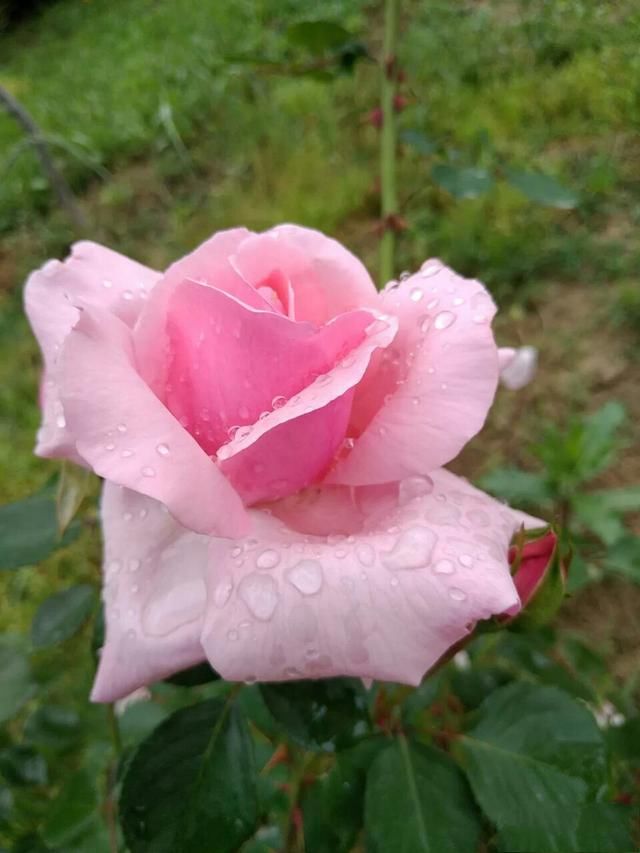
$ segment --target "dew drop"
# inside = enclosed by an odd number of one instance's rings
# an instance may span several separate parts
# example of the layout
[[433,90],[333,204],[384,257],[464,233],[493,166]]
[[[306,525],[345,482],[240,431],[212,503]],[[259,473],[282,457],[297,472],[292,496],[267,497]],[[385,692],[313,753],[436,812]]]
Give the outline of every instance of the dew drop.
[[279,554],[273,549],[268,549],[261,552],[256,559],[256,566],[261,569],[271,569],[277,566],[281,559]]
[[449,595],[452,600],[459,602],[465,601],[467,597],[466,593],[462,590],[456,587],[449,588]]
[[109,289],[113,286],[113,282],[111,280],[107,279],[103,279],[102,284],[104,288]]
[[399,276],[399,282],[403,282],[407,280],[411,277],[411,272],[407,271],[402,271]]
[[442,311],[436,315],[434,322],[434,328],[439,330],[443,330],[451,326],[455,321],[456,317],[452,312],[448,311]]
[[473,317],[473,322],[476,324],[484,324],[488,322],[488,318],[487,315],[478,313],[480,314],[475,314]]
[[431,366],[427,369],[427,373],[432,376],[435,372],[435,368]]
[[63,429],[65,428],[66,424],[66,420],[64,414],[60,413],[56,418],[56,424],[58,428]]
[[417,321],[420,332],[424,334],[429,330],[431,323],[431,319],[429,315],[421,315]]
[[234,557],[239,557],[242,553],[243,550],[241,546],[237,545],[231,548],[231,556]]
[[165,457],[170,454],[170,450],[167,444],[161,443],[157,445],[156,450],[159,455]]
[[143,476],[148,477],[154,477],[156,473],[154,468],[149,466],[144,466],[146,467],[143,467],[141,472]]
[[116,559],[111,561],[106,568],[106,575],[113,575],[118,574],[121,568],[121,564],[119,560]]
[[117,424],[117,428],[118,432],[123,433],[123,434],[127,432],[127,426],[123,423]]
[[231,641],[237,641],[239,636],[238,632],[236,630],[232,629],[227,632],[227,638]]
[[224,607],[230,596],[234,585],[228,581],[219,584],[216,588],[214,594],[214,602],[217,607],[220,608]]
[[433,532],[422,526],[409,529],[402,533],[391,550],[383,555],[382,560],[384,566],[391,570],[406,570],[424,567],[430,560],[437,538]]
[[274,410],[282,408],[286,404],[287,400],[284,396],[275,396],[272,400],[272,407]]
[[125,522],[130,522],[133,518],[133,513],[129,512],[124,512],[122,517]]
[[399,583],[398,578],[396,577],[392,577],[390,581],[390,585],[393,587],[397,587]]
[[458,558],[459,563],[466,568],[471,568],[473,565],[473,558],[471,555],[464,553],[466,554],[461,554]]
[[132,291],[128,290],[124,290],[126,291],[123,291],[122,296],[126,301],[128,301],[132,300],[134,295]]
[[438,273],[443,268],[439,263],[427,262],[422,266],[420,273],[421,277],[426,278],[432,277]]
[[276,581],[270,576],[253,572],[243,578],[239,585],[238,590],[239,595],[253,615],[261,621],[269,621],[273,615],[278,603],[278,591]]
[[410,293],[410,297],[413,302],[418,302],[423,299],[424,295],[422,289],[418,287],[414,287]]
[[302,560],[286,572],[286,579],[303,595],[313,595],[318,593],[322,587],[323,579],[322,567],[318,561],[309,559]]
[[455,567],[452,561],[445,558],[446,559],[441,559],[436,562],[433,567],[433,572],[437,574],[449,575],[454,573]]
[[362,565],[367,566],[372,566],[375,561],[375,551],[372,545],[368,543],[362,543],[357,546],[355,550],[356,556]]
[[457,297],[453,299],[453,305],[456,306],[460,306],[464,303],[464,299],[459,297]]
[[114,450],[116,445],[113,443],[109,443],[105,445],[104,448],[106,451],[110,452]]
[[134,451],[129,449],[126,449],[121,452],[121,457],[124,458],[129,458],[133,456],[134,455]]
[[[415,498],[424,496],[429,494],[433,491],[434,485],[433,480],[427,476],[412,476],[401,481],[399,486],[398,501],[399,505],[403,506]],[[419,402],[419,398],[414,398],[415,402]]]
[[137,572],[140,568],[141,564],[140,560],[136,558],[131,558],[128,563],[128,570],[133,573]]

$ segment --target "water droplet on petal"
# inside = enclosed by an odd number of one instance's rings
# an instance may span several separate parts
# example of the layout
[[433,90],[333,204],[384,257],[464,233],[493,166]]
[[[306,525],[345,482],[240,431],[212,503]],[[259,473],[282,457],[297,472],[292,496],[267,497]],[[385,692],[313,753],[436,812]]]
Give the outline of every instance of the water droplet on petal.
[[383,555],[382,560],[384,566],[391,570],[404,570],[421,568],[429,563],[437,538],[431,530],[423,527],[416,527],[409,529],[402,533],[391,550]]
[[141,561],[136,558],[131,558],[128,563],[128,570],[131,572],[136,572],[140,569]]
[[430,327],[431,323],[431,317],[428,315],[421,315],[417,321],[420,332],[424,334],[427,332]]
[[117,425],[117,428],[118,432],[122,433],[126,433],[127,432],[127,428],[125,424],[121,423]]
[[129,458],[133,456],[134,455],[134,451],[129,449],[126,449],[121,452],[121,457],[124,458]]
[[271,569],[275,567],[279,564],[281,558],[277,551],[273,549],[268,549],[261,552],[256,559],[256,566],[261,569]]
[[451,326],[455,321],[456,317],[452,312],[448,311],[442,311],[436,315],[434,322],[434,328],[439,330],[443,330]]
[[121,564],[120,560],[115,559],[108,564],[106,568],[106,575],[113,575],[118,574],[121,568]]
[[367,566],[372,566],[375,561],[375,551],[372,545],[368,543],[363,543],[358,545],[357,545],[355,550],[356,556],[362,565]]
[[[434,485],[433,480],[427,476],[412,476],[401,481],[399,486],[398,501],[399,505],[403,506],[415,498],[424,496],[429,494],[433,491]],[[418,398],[413,398],[418,402]]]
[[170,454],[170,450],[167,444],[162,443],[157,445],[156,450],[159,455],[163,456],[167,456]]
[[419,302],[424,296],[422,289],[418,287],[414,287],[410,292],[410,296],[411,300],[415,302]]
[[460,306],[464,303],[464,299],[459,297],[457,297],[453,299],[453,305],[456,306]]
[[113,443],[109,443],[105,445],[104,448],[106,451],[110,452],[114,450],[116,445]]
[[103,279],[102,284],[104,288],[109,289],[113,286],[113,282],[111,280],[107,279]]
[[277,409],[281,408],[285,405],[287,401],[284,396],[275,396],[272,400],[272,408]]
[[214,593],[214,602],[217,607],[220,608],[224,607],[228,600],[233,589],[233,584],[228,581],[224,581],[217,586]]
[[232,629],[227,632],[227,636],[230,641],[237,641],[239,636],[239,635],[237,631],[233,629]]
[[146,467],[143,467],[141,472],[143,476],[148,477],[154,477],[156,473],[154,468],[153,468],[149,466],[144,466]]
[[449,575],[454,573],[455,567],[452,561],[448,559],[440,559],[434,564],[433,568],[433,572],[437,574]]
[[286,579],[303,595],[313,595],[319,592],[322,586],[323,580],[323,574],[321,564],[315,560],[306,559],[301,561],[286,572]]
[[459,563],[463,566],[470,569],[473,565],[473,558],[471,555],[464,553],[466,554],[461,554],[458,558]]
[[272,576],[253,572],[243,578],[238,587],[238,593],[240,597],[254,616],[261,621],[269,621],[273,615],[279,601],[277,584]]
[[484,324],[488,322],[488,318],[487,315],[483,314],[477,314],[473,316],[473,322],[476,324]]
[[424,278],[432,277],[438,273],[442,268],[441,264],[433,262],[426,262],[421,268],[420,275]]
[[127,290],[123,291],[122,296],[125,300],[129,301],[133,299],[134,294],[130,290]]
[[56,418],[56,426],[61,429],[64,429],[66,425],[66,419],[63,413],[60,413]]
[[461,602],[467,599],[466,593],[462,590],[456,587],[449,588],[449,595],[452,600],[456,601]]
[[130,522],[133,518],[133,513],[129,512],[124,512],[122,517],[125,522]]

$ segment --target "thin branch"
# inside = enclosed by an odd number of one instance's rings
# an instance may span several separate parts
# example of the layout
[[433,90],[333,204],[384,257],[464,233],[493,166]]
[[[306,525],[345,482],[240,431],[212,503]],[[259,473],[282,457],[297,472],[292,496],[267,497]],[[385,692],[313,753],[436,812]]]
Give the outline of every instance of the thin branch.
[[77,202],[69,186],[53,160],[43,134],[31,116],[26,110],[4,87],[0,86],[0,102],[21,127],[27,136],[35,151],[51,187],[58,199],[60,206],[64,209],[76,228],[80,231],[86,230],[88,223]]

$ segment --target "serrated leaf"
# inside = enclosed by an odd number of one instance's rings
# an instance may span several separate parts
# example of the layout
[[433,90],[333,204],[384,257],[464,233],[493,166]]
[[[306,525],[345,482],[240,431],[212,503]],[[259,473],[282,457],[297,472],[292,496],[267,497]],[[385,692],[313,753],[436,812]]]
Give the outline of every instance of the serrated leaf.
[[529,853],[534,850],[543,850],[547,853],[570,853],[579,851],[577,835],[583,807],[606,782],[606,764],[603,738],[591,714],[580,704],[560,690],[523,683],[514,683],[498,690],[481,705],[472,728],[457,741],[457,750],[476,798],[485,813],[498,830],[499,849],[512,853]]
[[387,742],[382,736],[364,740],[354,747],[337,754],[333,766],[325,773],[315,778],[312,784],[306,786],[301,801],[306,848],[314,853],[349,853],[364,824],[364,800],[366,777],[371,764],[380,751],[386,747]]
[[70,544],[79,534],[79,527],[74,525],[68,529],[63,537],[59,536],[57,521],[55,498],[50,488],[22,500],[0,506],[0,569],[7,570],[38,563],[46,558],[56,549]]
[[514,468],[497,468],[485,475],[480,480],[481,486],[493,494],[515,504],[524,503],[530,505],[543,505],[551,499],[550,491],[545,478],[541,475]]
[[478,167],[459,167],[449,164],[434,164],[431,170],[431,177],[435,183],[455,197],[461,199],[467,199],[476,198],[490,190],[495,182],[488,170]]
[[233,703],[215,699],[179,710],[157,728],[139,747],[128,766],[120,795],[120,815],[126,842],[133,853],[199,853],[210,848],[214,838],[216,853],[235,852],[254,831],[258,816],[255,786],[255,772],[251,740],[244,718]]
[[0,723],[4,722],[14,716],[20,709],[35,693],[37,689],[32,677],[29,661],[18,639],[10,636],[0,637],[0,669],[1,677],[0,702]]
[[507,181],[531,201],[547,206],[563,209],[574,209],[578,203],[578,196],[572,191],[566,188],[554,178],[544,173],[507,169],[506,174]]
[[329,20],[307,20],[292,25],[287,29],[286,36],[289,42],[295,45],[306,49],[313,53],[320,53],[336,49],[352,40],[352,34],[339,24]]
[[31,628],[31,634],[33,645],[37,648],[47,647],[60,643],[74,635],[80,628],[89,616],[93,609],[96,597],[94,588],[86,584],[81,584],[54,594],[44,601],[37,610]]
[[365,831],[369,853],[473,853],[477,848],[481,827],[480,818],[463,775],[447,755],[439,751],[408,740],[401,734],[374,762],[368,774],[365,807]]
[[68,844],[86,829],[98,807],[98,799],[95,782],[87,771],[82,770],[70,778],[56,798],[53,803],[43,829],[43,836],[46,843],[54,847],[60,847]]
[[260,685],[260,692],[272,716],[291,739],[309,749],[330,751],[352,745],[361,737],[370,732],[370,725],[366,695],[360,682],[353,679],[335,678],[315,681],[304,681]]

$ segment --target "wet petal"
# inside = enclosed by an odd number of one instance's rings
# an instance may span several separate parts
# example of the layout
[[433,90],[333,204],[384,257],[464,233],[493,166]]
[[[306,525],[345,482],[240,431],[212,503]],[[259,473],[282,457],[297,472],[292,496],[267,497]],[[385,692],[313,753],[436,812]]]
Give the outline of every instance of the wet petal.
[[287,307],[289,315],[298,319],[320,324],[339,314],[359,308],[376,307],[377,295],[374,284],[362,263],[339,243],[315,230],[292,225],[280,225],[262,234],[250,236],[239,245],[232,259],[233,266],[249,282],[255,286],[268,286],[276,291],[281,302]]
[[[361,520],[352,534],[315,535],[298,531],[283,523],[283,516],[295,520],[289,509],[278,517],[251,510],[254,526],[250,539],[238,541],[213,540],[211,558],[220,571],[208,575],[209,602],[202,639],[209,661],[226,678],[236,680],[275,680],[346,675],[418,684],[424,674],[452,645],[465,638],[478,620],[518,609],[519,599],[509,571],[508,548],[512,535],[520,525],[520,517],[501,504],[443,469],[428,477],[401,483],[390,505],[388,491],[350,490],[358,506],[351,517]],[[342,512],[347,489],[330,491],[336,502],[335,519]],[[319,503],[311,489],[303,500]],[[325,506],[322,514],[328,524],[331,514]],[[304,519],[304,507],[298,507],[298,517]]]
[[105,545],[103,593],[106,633],[92,695],[94,701],[111,702],[142,686],[161,679],[203,660],[205,656],[200,641],[206,601],[205,577],[208,566],[209,537],[190,532],[178,525],[159,502],[106,482],[103,493],[102,518]]
[[28,277],[24,292],[25,310],[42,351],[44,367],[41,395],[43,418],[37,441],[36,453],[43,456],[66,457],[78,461],[73,440],[67,429],[58,386],[58,358],[63,343],[78,319],[77,302],[100,307],[116,315],[128,325],[133,325],[147,296],[160,277],[158,273],[105,247],[86,241],[75,244],[69,257],[63,262],[51,260]]
[[126,486],[163,502],[181,523],[197,532],[217,531],[233,535],[245,532],[246,517],[240,498],[217,467],[150,390],[135,370],[130,330],[115,316],[96,308],[84,307],[76,325],[65,341],[60,364],[60,389],[69,431],[73,435],[79,454],[97,474],[114,483]]
[[495,393],[498,377],[498,355],[490,324],[496,307],[480,282],[461,278],[437,261],[427,261],[419,272],[399,284],[387,288],[381,295],[381,309],[399,320],[399,330],[392,346],[376,357],[355,394],[351,426],[358,437],[353,451],[330,475],[329,482],[356,485],[390,482],[414,475],[424,475],[454,458],[462,448],[482,427]]

